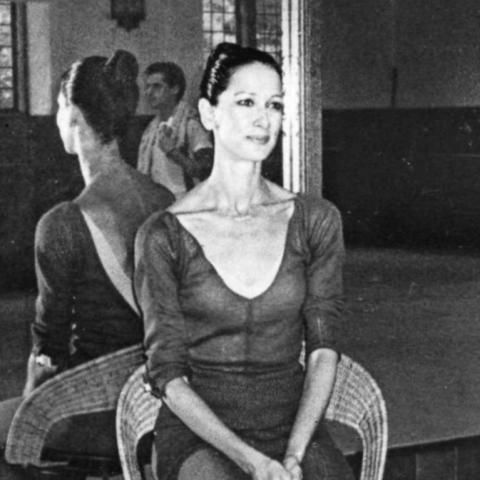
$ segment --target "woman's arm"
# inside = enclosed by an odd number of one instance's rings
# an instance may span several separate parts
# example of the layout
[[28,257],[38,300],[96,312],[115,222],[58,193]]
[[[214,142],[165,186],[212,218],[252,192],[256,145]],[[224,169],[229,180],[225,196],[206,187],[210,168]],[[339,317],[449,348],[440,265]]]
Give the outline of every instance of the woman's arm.
[[307,292],[302,311],[305,320],[306,370],[303,392],[294,425],[291,432],[283,464],[290,470],[298,472],[306,450],[315,430],[323,415],[329,400],[335,380],[338,357],[336,346],[343,305],[342,269],[344,256],[344,250],[341,217],[337,209],[325,200],[311,200],[307,207],[306,230],[308,242]]
[[195,392],[184,378],[177,378],[170,381],[166,386],[163,400],[168,406],[194,433],[217,449],[222,452],[255,480],[292,480],[293,478],[280,463],[264,455],[247,444],[242,440],[221,421],[202,399]]
[[330,349],[323,348],[313,351],[310,355],[307,362],[303,392],[295,422],[291,432],[285,456],[285,461],[294,459],[298,465],[303,459],[307,447],[318,424],[321,419],[326,408],[332,391],[335,379],[338,356],[336,352]]
[[72,282],[76,275],[75,261],[74,235],[78,235],[76,229],[71,227],[70,216],[75,215],[70,204],[63,203],[51,210],[41,218],[37,225],[35,236],[35,264],[38,292],[35,319],[32,324],[33,347],[27,366],[27,378],[24,390],[24,395],[28,394],[35,388],[56,373],[58,369],[62,369],[69,355],[73,303]]

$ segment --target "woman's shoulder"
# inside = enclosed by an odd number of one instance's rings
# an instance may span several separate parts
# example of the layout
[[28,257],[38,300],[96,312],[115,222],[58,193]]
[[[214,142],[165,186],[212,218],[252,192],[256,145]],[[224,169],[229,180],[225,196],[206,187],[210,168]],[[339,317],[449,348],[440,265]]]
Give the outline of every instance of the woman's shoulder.
[[308,229],[315,228],[319,226],[330,226],[332,225],[341,228],[342,221],[339,209],[330,201],[318,195],[306,194],[298,194],[296,198],[302,214],[305,224]]
[[147,197],[161,209],[165,209],[175,201],[175,197],[172,192],[162,185],[155,182],[148,176],[140,172],[135,169],[131,168],[130,173],[135,179],[139,190],[143,195]]
[[37,224],[35,236],[37,242],[43,242],[51,244],[68,241],[69,238],[80,234],[81,230],[81,215],[77,206],[73,201],[65,201],[56,205],[42,215]]
[[338,208],[332,202],[321,196],[316,194],[310,194],[298,193],[297,196],[298,201],[309,211],[318,213],[323,212],[327,213],[330,212],[339,212]]
[[182,197],[178,199],[167,208],[166,211],[173,215],[178,215],[192,213],[209,209],[209,205],[208,194],[205,182],[201,182],[192,189],[186,192]]
[[37,225],[46,227],[63,223],[68,223],[73,220],[77,219],[79,215],[79,210],[77,206],[74,202],[70,201],[65,201],[58,204],[51,208],[41,216],[39,221]]
[[137,242],[143,245],[146,241],[155,239],[156,242],[164,242],[171,243],[172,238],[178,235],[178,226],[176,223],[174,215],[167,210],[159,210],[149,216],[143,223],[138,230],[137,235]]

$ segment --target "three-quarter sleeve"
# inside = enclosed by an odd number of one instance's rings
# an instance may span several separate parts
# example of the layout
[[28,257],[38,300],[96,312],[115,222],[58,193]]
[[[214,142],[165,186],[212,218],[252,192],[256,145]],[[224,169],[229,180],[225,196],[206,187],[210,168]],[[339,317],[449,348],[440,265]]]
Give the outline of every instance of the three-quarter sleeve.
[[37,224],[35,235],[35,265],[38,293],[36,303],[36,314],[32,326],[33,354],[44,354],[50,356],[55,364],[62,368],[68,359],[71,336],[73,305],[73,284],[76,274],[76,257],[74,239],[74,233],[69,225],[70,204],[63,203],[46,213]]
[[307,290],[306,297],[303,307],[303,313],[305,321],[306,341],[306,355],[319,348],[327,348],[336,349],[343,306],[343,278],[344,246],[341,217],[339,212],[331,203],[321,199],[316,199],[310,201],[305,213],[306,229],[306,238],[308,254],[307,267]]
[[174,378],[188,375],[187,351],[185,341],[185,321],[178,301],[179,267],[178,250],[173,233],[169,229],[168,225],[173,219],[166,214],[154,214],[140,229],[137,235],[135,248],[136,264],[134,279],[136,295],[142,311],[144,324],[144,340],[147,358],[147,380],[152,387],[153,394],[163,397],[165,385]]

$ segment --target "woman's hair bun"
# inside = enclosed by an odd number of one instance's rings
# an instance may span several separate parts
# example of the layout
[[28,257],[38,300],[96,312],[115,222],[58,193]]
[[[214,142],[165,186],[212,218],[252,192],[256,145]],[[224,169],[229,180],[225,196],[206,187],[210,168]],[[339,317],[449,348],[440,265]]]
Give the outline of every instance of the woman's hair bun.
[[134,55],[127,51],[123,50],[117,50],[107,61],[104,68],[105,72],[115,81],[125,84],[135,82],[139,72],[139,65]]
[[258,62],[273,68],[281,78],[281,68],[277,61],[268,53],[257,49],[227,42],[222,42],[216,46],[209,56],[200,85],[200,96],[208,100],[212,105],[216,105],[220,94],[227,89],[229,83],[232,75],[238,68],[256,62]]

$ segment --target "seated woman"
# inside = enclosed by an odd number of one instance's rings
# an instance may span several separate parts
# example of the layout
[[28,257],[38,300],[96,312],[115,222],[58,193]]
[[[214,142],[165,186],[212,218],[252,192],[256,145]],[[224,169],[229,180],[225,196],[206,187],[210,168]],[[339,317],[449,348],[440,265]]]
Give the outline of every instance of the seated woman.
[[[86,188],[72,201],[59,204],[46,213],[38,222],[35,238],[35,255],[38,290],[35,319],[32,326],[33,348],[29,360],[24,396],[53,375],[95,358],[141,342],[143,338],[143,325],[133,297],[133,245],[138,227],[154,212],[165,209],[173,200],[173,194],[127,164],[119,153],[118,138],[124,135],[129,121],[135,112],[138,99],[137,75],[138,67],[135,57],[128,52],[118,51],[110,58],[91,56],[75,63],[62,76],[58,101],[57,124],[66,152],[77,155]],[[95,414],[90,421],[84,418],[59,423],[57,432],[48,441],[48,448],[75,449],[95,448],[107,436],[114,445],[114,411],[106,415]],[[18,399],[8,401],[10,419],[2,417],[8,406],[0,404],[2,431],[7,428]]]
[[[261,165],[273,149],[281,128],[283,103],[280,67],[269,54],[253,49],[225,43],[218,46],[208,60],[202,83],[199,107],[204,126],[214,134],[214,165],[210,176],[161,214],[154,214],[138,232],[135,286],[144,316],[147,357],[147,378],[153,393],[164,400],[156,422],[155,433],[156,472],[160,480],[187,479],[324,480],[353,478],[344,458],[332,442],[322,420],[335,379],[337,361],[336,338],[342,306],[342,267],[344,252],[340,214],[328,201],[294,194],[262,178]],[[299,362],[303,340],[306,344],[306,369]]]

